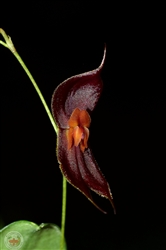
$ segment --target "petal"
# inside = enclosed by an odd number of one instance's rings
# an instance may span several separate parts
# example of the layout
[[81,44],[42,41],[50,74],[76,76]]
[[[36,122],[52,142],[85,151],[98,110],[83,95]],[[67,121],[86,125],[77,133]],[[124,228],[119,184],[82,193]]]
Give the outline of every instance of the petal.
[[95,107],[101,94],[102,88],[102,80],[100,76],[101,72],[102,69],[104,64],[106,51],[106,47],[105,47],[102,61],[100,65],[97,69],[81,74],[69,78],[60,84],[55,90],[52,97],[51,106],[53,115],[58,127],[63,128],[65,129],[69,127],[68,125],[68,121],[74,109],[78,108],[81,110],[85,110],[92,111]]
[[[92,199],[89,187],[83,178],[80,168],[82,169],[83,168],[87,169],[85,165],[85,161],[82,160],[80,155],[82,154],[80,148],[81,147],[73,147],[69,150],[67,150],[67,146],[66,131],[59,128],[59,132],[57,142],[57,152],[58,162],[59,162],[62,173],[66,178],[68,182],[84,194],[98,209],[104,213],[107,213],[101,209]],[[78,153],[79,157],[76,157]]]
[[70,129],[66,130],[67,142],[68,148],[67,146],[68,150],[73,146],[73,128],[68,128]]
[[75,109],[74,110],[71,115],[69,120],[68,123],[69,126],[74,128],[75,127],[79,125],[79,119],[80,113],[81,111],[77,108]]
[[84,128],[84,138],[81,140],[80,145],[81,151],[84,152],[85,148],[89,147],[88,146],[87,142],[89,137],[89,129],[85,127]]
[[73,131],[74,146],[76,146],[76,148],[79,144],[81,140],[83,135],[83,130],[84,132],[83,128],[81,128],[77,126],[76,126]]
[[81,110],[79,116],[79,125],[83,126],[84,127],[89,127],[91,122],[91,120],[90,116],[86,110]]

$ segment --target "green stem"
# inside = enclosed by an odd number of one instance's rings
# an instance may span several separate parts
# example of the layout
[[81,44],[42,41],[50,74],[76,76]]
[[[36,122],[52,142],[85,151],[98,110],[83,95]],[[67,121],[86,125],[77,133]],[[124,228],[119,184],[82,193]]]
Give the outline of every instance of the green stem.
[[[17,59],[21,65],[28,76],[33,85],[37,92],[40,98],[45,109],[53,127],[56,133],[58,133],[58,128],[49,109],[41,92],[38,86],[30,72],[26,66],[22,59],[17,52],[12,41],[10,37],[7,36],[4,30],[0,28],[0,32],[2,35],[5,41],[6,42],[4,42],[0,40],[0,44],[9,49]],[[66,189],[67,185],[65,177],[63,175],[63,179],[62,198],[62,205],[61,230],[62,234],[61,243],[61,248],[59,249],[63,250],[64,242],[65,225],[66,211],[66,201],[67,191]]]
[[66,205],[67,189],[67,183],[65,178],[63,175],[63,183],[62,190],[63,188],[62,203],[62,208],[61,223],[61,234],[62,232],[61,244],[60,249],[63,250],[64,245],[64,241],[65,227],[66,211]]
[[56,133],[58,133],[58,129],[57,125],[56,125],[51,113],[49,109],[41,92],[40,89],[39,89],[37,84],[32,76],[30,72],[19,55],[17,52],[12,53],[14,54],[14,55],[17,59],[25,71],[31,81],[39,96],[47,113],[49,118]]

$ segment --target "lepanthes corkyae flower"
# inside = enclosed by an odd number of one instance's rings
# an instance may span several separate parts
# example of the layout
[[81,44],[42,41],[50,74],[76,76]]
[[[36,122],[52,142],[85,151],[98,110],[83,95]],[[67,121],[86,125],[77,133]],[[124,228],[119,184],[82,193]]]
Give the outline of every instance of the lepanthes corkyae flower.
[[57,156],[62,174],[66,177],[67,181],[84,194],[96,207],[102,211],[93,200],[91,194],[91,190],[104,197],[109,199],[115,211],[112,194],[108,183],[102,173],[92,154],[92,152],[88,145],[89,129],[91,121],[90,114],[95,107],[101,94],[102,88],[102,80],[100,75],[104,64],[106,52],[106,48],[105,47],[103,58],[101,64],[97,69],[81,74],[69,78],[60,84],[55,90],[52,97],[52,101],[51,105],[53,116],[58,127],[57,144]]

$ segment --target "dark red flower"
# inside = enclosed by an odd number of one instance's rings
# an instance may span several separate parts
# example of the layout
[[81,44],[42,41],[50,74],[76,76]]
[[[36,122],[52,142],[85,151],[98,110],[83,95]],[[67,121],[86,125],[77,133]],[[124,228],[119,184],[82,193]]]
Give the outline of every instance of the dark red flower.
[[95,107],[101,94],[102,88],[102,81],[100,74],[104,64],[106,52],[106,48],[105,47],[103,59],[100,65],[97,69],[81,74],[69,78],[60,84],[55,90],[52,97],[52,102],[51,104],[53,116],[58,127],[57,144],[57,156],[60,168],[67,181],[80,191],[99,209],[103,212],[105,211],[99,208],[93,200],[90,191],[91,189],[98,194],[109,199],[113,207],[115,214],[115,209],[112,194],[109,185],[98,166],[98,165],[93,156],[91,150],[88,146],[89,128],[91,119],[89,114]]

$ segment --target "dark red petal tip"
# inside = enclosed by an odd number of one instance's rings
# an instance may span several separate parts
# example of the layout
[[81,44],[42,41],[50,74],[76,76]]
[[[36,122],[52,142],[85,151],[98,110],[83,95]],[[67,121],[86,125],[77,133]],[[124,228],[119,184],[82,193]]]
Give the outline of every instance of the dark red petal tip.
[[67,149],[66,130],[60,129],[59,131],[57,149],[57,154],[58,160],[60,164],[60,168],[64,176],[66,177],[67,181],[84,194],[98,209],[104,213],[107,213],[101,209],[93,200],[90,191],[91,190],[104,197],[110,200],[115,214],[116,212],[111,191],[109,185],[101,171],[91,152],[90,148],[86,149],[83,154],[80,147],[73,147],[69,150]]

